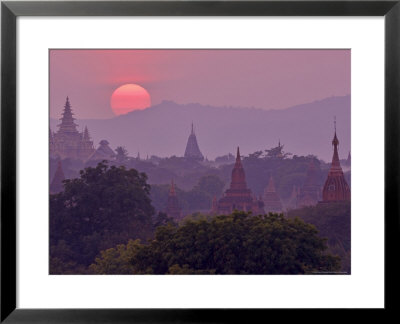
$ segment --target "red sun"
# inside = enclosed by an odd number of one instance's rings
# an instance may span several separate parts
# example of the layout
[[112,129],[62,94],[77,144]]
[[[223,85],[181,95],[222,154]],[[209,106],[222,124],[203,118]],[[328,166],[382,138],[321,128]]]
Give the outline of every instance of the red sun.
[[138,85],[134,84],[125,84],[116,89],[113,93],[111,97],[111,107],[115,115],[121,115],[136,110],[142,110],[147,108],[151,106],[151,99],[149,94],[146,89]]

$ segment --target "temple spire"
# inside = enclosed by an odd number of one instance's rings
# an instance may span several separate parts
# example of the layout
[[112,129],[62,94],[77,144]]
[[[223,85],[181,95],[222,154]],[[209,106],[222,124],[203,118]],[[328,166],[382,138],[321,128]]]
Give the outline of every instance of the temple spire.
[[241,162],[240,151],[239,147],[237,147],[237,151],[236,160],[234,167],[232,171],[231,183],[230,188],[233,189],[247,189],[247,186],[245,177],[245,173]]
[[236,162],[240,162],[241,161],[240,154],[239,145],[237,148]]
[[332,139],[332,144],[334,148],[334,153],[332,158],[331,171],[332,169],[335,171],[342,171],[340,164],[338,150],[339,141],[337,137],[336,130],[336,118],[335,116],[334,125],[335,131],[333,141]]
[[188,139],[184,155],[185,158],[191,160],[203,161],[204,157],[201,152],[198,145],[196,136],[194,132],[194,126],[192,122],[191,128],[191,132]]
[[173,179],[171,179],[171,184],[168,197],[167,203],[166,210],[165,210],[168,216],[173,218],[176,219],[181,219],[182,215],[182,212],[175,189],[175,185]]
[[174,183],[173,178],[171,181],[170,191],[169,192],[169,196],[176,196],[175,186]]
[[278,194],[275,187],[274,179],[272,175],[270,175],[269,181],[267,186],[264,191],[264,208],[265,212],[275,212],[279,213],[283,211],[282,203]]
[[77,128],[78,126],[75,121],[74,115],[71,108],[71,104],[68,96],[67,95],[64,107],[60,119],[61,123],[57,125],[58,127],[57,132],[51,132],[50,141],[50,147],[53,148],[53,153],[63,159],[68,158],[86,161],[88,157],[92,155],[94,151],[93,141],[90,138],[90,134],[86,125],[82,132],[79,132]]
[[334,129],[336,135],[336,116],[334,116]]
[[276,192],[274,180],[272,176],[271,174],[268,185],[266,189],[267,192]]
[[87,127],[86,125],[83,133],[83,140],[86,141],[90,141],[90,135]]
[[323,190],[323,202],[339,201],[350,200],[350,189],[344,177],[343,171],[341,167],[338,153],[338,149],[339,141],[336,134],[336,117],[335,119],[335,130],[334,137],[332,143],[334,150],[331,166],[329,171],[328,176],[325,182]]
[[212,204],[212,212],[226,215],[231,213],[235,210],[242,211],[250,211],[254,214],[263,213],[263,202],[257,199],[247,187],[244,168],[241,162],[240,151],[239,147],[237,147],[236,160],[232,170],[231,181],[229,189],[226,190],[222,198],[217,203],[216,199],[213,199]]
[[60,119],[61,120],[61,124],[57,125],[59,126],[59,132],[70,133],[74,133],[78,134],[77,128],[77,124],[75,124],[73,114],[68,96],[67,95],[62,116]]

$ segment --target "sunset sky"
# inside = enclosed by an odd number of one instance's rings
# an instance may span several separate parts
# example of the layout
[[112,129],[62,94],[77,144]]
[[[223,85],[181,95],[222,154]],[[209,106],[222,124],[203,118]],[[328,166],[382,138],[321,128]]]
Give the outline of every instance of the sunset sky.
[[309,102],[332,96],[340,96],[350,94],[350,50],[50,50],[50,117],[59,118],[65,102],[65,96],[69,96],[75,117],[79,119],[102,119],[111,118],[115,116],[110,104],[111,96],[116,89],[126,84],[136,84],[146,89],[150,96],[152,105],[157,105],[163,100],[170,100],[180,103],[196,103],[217,106],[254,107],[264,109],[282,109],[295,105]]

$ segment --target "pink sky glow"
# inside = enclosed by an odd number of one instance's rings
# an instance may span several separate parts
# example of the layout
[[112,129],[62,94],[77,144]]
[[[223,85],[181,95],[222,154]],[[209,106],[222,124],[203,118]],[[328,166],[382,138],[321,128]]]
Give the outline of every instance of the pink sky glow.
[[111,118],[115,116],[111,106],[111,96],[117,88],[127,83],[140,85],[147,90],[151,97],[151,105],[157,105],[163,100],[171,100],[181,104],[194,103],[216,106],[252,107],[264,109],[282,109],[295,105],[310,102],[332,96],[340,96],[350,94],[350,50],[50,50],[50,117],[60,118],[66,96],[69,96],[76,119],[90,118],[99,119]]

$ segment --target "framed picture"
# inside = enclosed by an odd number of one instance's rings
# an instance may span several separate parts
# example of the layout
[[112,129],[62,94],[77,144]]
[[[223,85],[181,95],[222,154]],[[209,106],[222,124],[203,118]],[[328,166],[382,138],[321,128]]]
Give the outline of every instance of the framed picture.
[[247,316],[270,309],[363,308],[394,310],[393,295],[398,286],[393,259],[398,245],[399,85],[400,4],[396,1],[128,1],[124,2],[4,1],[1,7],[2,42],[1,141],[1,320],[8,323],[31,322],[217,322],[234,321],[238,311]]

